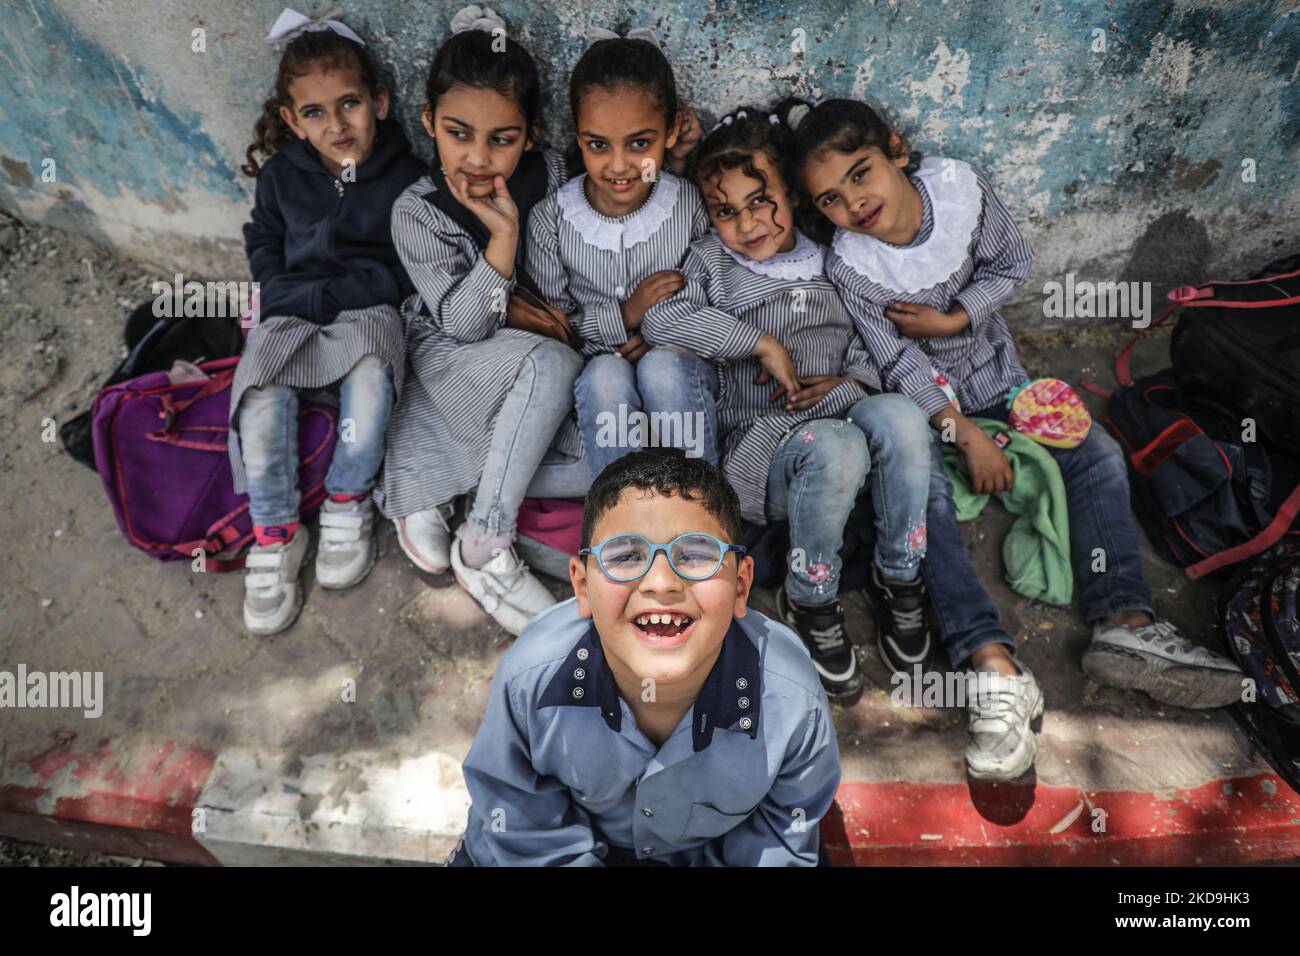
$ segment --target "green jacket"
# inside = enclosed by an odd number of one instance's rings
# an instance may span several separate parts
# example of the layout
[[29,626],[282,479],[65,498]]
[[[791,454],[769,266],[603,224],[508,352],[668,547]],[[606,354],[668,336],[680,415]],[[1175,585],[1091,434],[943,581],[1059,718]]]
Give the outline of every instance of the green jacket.
[[[1005,572],[1009,584],[1016,592],[1029,598],[1057,605],[1067,605],[1072,601],[1073,579],[1070,550],[1067,497],[1059,467],[1046,448],[1003,422],[978,418],[972,420],[991,437],[1005,431],[1012,441],[1004,450],[1014,469],[1014,487],[1000,497],[1009,513],[1018,516],[1004,540],[1002,550]],[[964,460],[956,446],[948,442],[944,447],[944,459],[947,473],[952,483],[958,521],[967,521],[980,515],[990,495],[976,494],[971,488]]]

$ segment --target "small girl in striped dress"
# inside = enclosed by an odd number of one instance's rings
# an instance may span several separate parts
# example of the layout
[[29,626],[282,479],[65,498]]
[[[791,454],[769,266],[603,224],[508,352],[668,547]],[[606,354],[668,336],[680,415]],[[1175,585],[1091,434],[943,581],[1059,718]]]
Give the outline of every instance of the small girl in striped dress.
[[[259,320],[249,333],[232,387],[229,449],[236,490],[247,491],[256,540],[246,559],[244,623],[252,634],[271,635],[292,625],[304,600],[298,577],[308,549],[308,534],[299,525],[297,410],[299,391],[338,386],[341,433],[324,484],[328,495],[321,513],[315,575],[321,587],[341,589],[360,583],[374,563],[373,514],[369,495],[381,464],[388,418],[402,384],[403,332],[398,306],[412,288],[390,241],[387,212],[395,198],[420,175],[421,167],[399,125],[389,115],[389,96],[360,37],[337,20],[314,21],[285,9],[267,41],[289,40],[279,63],[274,95],[266,101],[243,171],[256,178],[256,203],[244,234],[252,277],[259,289]],[[260,168],[254,153],[271,156]]]
[[[573,407],[573,384],[582,362],[570,345],[567,318],[530,293],[531,282],[522,268],[524,227],[530,208],[563,182],[564,157],[532,148],[540,116],[541,86],[533,57],[505,32],[505,23],[493,13],[471,5],[452,18],[453,35],[438,49],[428,76],[422,124],[435,143],[432,167],[392,205],[392,239],[417,291],[403,306],[411,382],[392,416],[377,503],[394,520],[403,552],[424,572],[441,573],[452,567],[457,580],[507,631],[517,635],[533,616],[556,602],[514,549],[517,512],[526,494],[542,497],[581,496],[587,484],[575,430],[557,431]],[[554,441],[581,480],[569,485],[538,466]],[[456,497],[473,492],[473,501],[453,540],[448,524]]]
[[757,525],[789,519],[791,549],[785,581],[776,598],[781,617],[805,642],[827,694],[849,704],[862,692],[863,676],[844,630],[844,611],[838,599],[843,535],[861,488],[869,479],[876,535],[872,574],[885,601],[876,628],[883,658],[896,670],[910,671],[930,654],[920,567],[926,552],[926,509],[929,486],[928,426],[922,413],[904,396],[876,394],[879,379],[823,266],[824,249],[796,230],[793,205],[779,166],[786,131],[774,114],[748,107],[726,116],[704,139],[694,160],[694,178],[703,195],[714,230],[692,244],[683,266],[685,289],[648,310],[641,331],[648,343],[687,348],[720,365],[719,420],[722,468],[739,495],[743,518]]
[[673,446],[716,464],[716,376],[709,364],[682,348],[651,350],[638,330],[647,309],[680,289],[683,281],[678,268],[690,242],[708,230],[708,219],[694,186],[664,168],[666,155],[683,156],[693,115],[680,108],[672,70],[649,30],[637,29],[624,38],[608,35],[592,44],[576,64],[570,80],[570,103],[582,162],[587,170],[534,209],[529,222],[528,268],[548,301],[566,311],[577,345],[587,361],[576,386],[576,414],[585,457],[593,479],[610,462],[643,446]]
[[[806,103],[786,104],[793,132],[791,176],[835,229],[826,269],[852,315],[887,389],[908,395],[933,422],[934,478],[944,512],[953,510],[951,488],[941,465],[940,440],[945,431],[958,446],[976,492],[997,494],[1010,489],[1014,476],[1007,456],[969,417],[1007,420],[1006,395],[1028,379],[1000,308],[1028,278],[1033,253],[988,179],[966,163],[952,159],[921,159],[873,108],[853,100],[831,99],[813,107]],[[1092,639],[1082,661],[1085,672],[1101,684],[1148,691],[1160,701],[1191,707],[1218,707],[1240,698],[1240,673],[1228,658],[1189,643],[1171,624],[1154,620],[1151,592],[1143,577],[1136,525],[1127,507],[1129,492],[1124,456],[1104,428],[1094,426],[1081,446],[1047,449],[1059,467],[1067,493],[1072,561]],[[954,664],[988,671],[990,690],[973,719],[968,765],[1001,778],[1032,764],[1034,749],[1029,723],[1043,708],[1042,695],[1030,671],[1017,662],[991,601],[978,587],[947,589],[943,598],[933,586],[934,604]],[[969,558],[959,535],[942,542],[932,533],[928,562],[940,573],[971,581]],[[935,384],[933,372],[946,376],[956,399]]]

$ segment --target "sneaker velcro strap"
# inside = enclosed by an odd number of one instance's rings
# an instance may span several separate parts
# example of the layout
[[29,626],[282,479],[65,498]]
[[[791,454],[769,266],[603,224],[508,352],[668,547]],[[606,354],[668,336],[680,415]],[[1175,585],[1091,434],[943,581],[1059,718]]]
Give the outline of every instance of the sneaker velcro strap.
[[321,529],[330,528],[349,528],[358,529],[363,525],[366,516],[361,513],[346,513],[323,511],[320,517],[320,525]]
[[246,568],[277,568],[281,565],[282,561],[283,552],[265,553],[261,553],[254,551],[247,556],[245,563]]
[[274,588],[280,583],[280,575],[277,573],[264,573],[252,573],[245,576],[245,585],[246,589],[251,590]]

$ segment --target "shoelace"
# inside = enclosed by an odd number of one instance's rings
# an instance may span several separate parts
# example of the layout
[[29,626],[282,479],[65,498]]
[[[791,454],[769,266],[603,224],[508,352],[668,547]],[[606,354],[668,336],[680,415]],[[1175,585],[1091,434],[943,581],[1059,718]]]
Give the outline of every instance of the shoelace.
[[817,645],[819,651],[825,652],[841,648],[844,642],[842,625],[838,623],[827,629],[810,629],[809,633]]
[[[984,678],[984,684],[981,688],[980,675],[976,675],[976,691],[972,698],[975,705],[973,718],[975,722],[986,721],[999,723],[1005,731],[1011,724],[1013,715],[1018,719],[1021,715],[1016,703],[1022,699],[1015,684],[1009,683],[999,675],[990,675]],[[995,682],[996,688],[989,690],[988,685]]]
[[923,626],[924,608],[919,608],[907,611],[891,608],[891,615],[895,624],[896,630],[915,630]]

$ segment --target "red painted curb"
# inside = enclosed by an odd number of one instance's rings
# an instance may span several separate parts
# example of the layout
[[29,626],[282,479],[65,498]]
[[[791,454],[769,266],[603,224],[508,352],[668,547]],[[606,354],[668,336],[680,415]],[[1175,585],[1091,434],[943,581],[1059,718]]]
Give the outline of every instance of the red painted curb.
[[19,839],[115,855],[126,855],[193,865],[214,865],[218,862],[195,839],[191,831],[193,811],[217,757],[212,750],[168,742],[160,746],[137,743],[121,751],[108,738],[78,749],[75,734],[57,736],[54,744],[45,750],[14,757],[11,768],[28,767],[22,783],[0,782],[0,833]]
[[840,866],[977,865],[1223,865],[1300,857],[1300,797],[1278,775],[1268,773],[1215,781],[1193,788],[1161,791],[1085,791],[1072,787],[975,783],[842,783],[835,805],[821,826],[832,862]]
[[[1223,865],[1300,857],[1300,797],[1275,775],[1267,773],[1165,791],[1085,791],[1070,787],[974,783],[850,782],[843,784],[821,830],[833,863],[838,866],[977,865]],[[121,749],[105,738],[78,748],[76,737],[66,734],[44,750],[14,757],[0,789],[0,835],[87,851],[195,865],[218,865],[218,861],[192,836],[192,814],[215,763],[214,751],[171,742],[151,746],[138,742]]]

